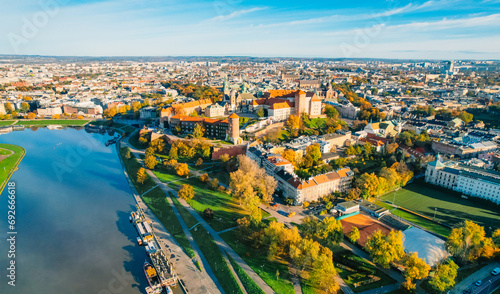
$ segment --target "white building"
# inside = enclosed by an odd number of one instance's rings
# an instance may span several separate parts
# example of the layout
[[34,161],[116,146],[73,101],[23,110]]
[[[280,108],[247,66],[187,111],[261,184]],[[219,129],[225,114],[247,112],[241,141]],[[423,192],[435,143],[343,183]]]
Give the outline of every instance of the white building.
[[477,197],[491,201],[497,204],[500,204],[500,173],[491,170],[487,170],[474,166],[470,166],[450,161],[442,163],[439,153],[435,161],[428,163],[427,169],[425,175],[425,181],[429,183],[450,189],[472,197]]

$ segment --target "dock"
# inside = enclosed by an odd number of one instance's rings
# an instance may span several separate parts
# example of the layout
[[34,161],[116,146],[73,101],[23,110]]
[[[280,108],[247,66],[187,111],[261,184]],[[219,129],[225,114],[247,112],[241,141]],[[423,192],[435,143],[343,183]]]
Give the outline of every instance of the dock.
[[[129,218],[136,229],[139,236],[138,243],[143,244],[151,261],[151,264],[155,269],[160,280],[160,284],[153,288],[150,286],[146,288],[146,292],[149,294],[163,293],[163,289],[177,285],[178,281],[178,277],[174,270],[171,262],[161,248],[153,231],[149,223],[145,217],[141,209],[137,205],[137,211],[132,212]],[[139,242],[140,238],[141,242]]]

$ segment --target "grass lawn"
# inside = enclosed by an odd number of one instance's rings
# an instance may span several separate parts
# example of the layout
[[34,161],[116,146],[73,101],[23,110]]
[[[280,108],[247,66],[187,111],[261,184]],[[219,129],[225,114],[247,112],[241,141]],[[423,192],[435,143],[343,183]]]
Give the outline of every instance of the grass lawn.
[[[454,225],[465,220],[472,220],[488,229],[489,226],[496,227],[500,227],[500,206],[493,204],[490,205],[478,202],[473,199],[463,199],[456,193],[448,192],[429,184],[417,182],[410,184],[396,192],[395,200],[395,204],[431,218],[434,217],[435,208],[437,208],[436,215],[436,220],[440,221],[449,225]],[[382,200],[386,200],[392,202],[394,198],[394,193],[392,192],[381,197]]]
[[9,126],[9,125],[13,124],[14,121],[12,120],[2,120],[4,121],[0,121],[0,126]]
[[190,228],[197,224],[198,222],[184,206],[180,203],[176,197],[171,194],[171,200],[172,198],[174,204],[177,208],[181,216],[186,224],[188,228]]
[[243,285],[248,294],[265,294],[265,293],[248,275],[229,255],[227,256],[230,262]]
[[[1,143],[0,147],[3,155],[11,154],[5,158],[0,161],[0,194],[3,190],[3,189],[7,183],[7,181],[10,177],[11,173],[14,171],[17,166],[19,159],[23,157],[25,153],[25,149],[19,146],[9,144],[5,144]],[[13,151],[14,153],[9,152]]]
[[231,271],[222,254],[219,248],[213,239],[208,233],[202,226],[198,226],[196,229],[191,231],[194,238],[197,243],[210,266],[222,287],[227,294],[243,294],[243,292],[239,286],[236,279]]
[[128,148],[121,148],[120,150],[120,154],[124,163],[126,169],[133,183],[136,188],[138,193],[142,195],[142,194],[150,189],[155,186],[155,184],[153,180],[148,176],[143,184],[141,184],[137,182],[137,174],[138,170],[142,167],[135,157],[132,155],[130,159],[126,159],[125,157],[125,153]]
[[154,173],[158,178],[161,181],[165,183],[173,181],[181,180],[182,178],[176,175],[173,175],[159,170],[155,170]]
[[135,132],[129,139],[129,143],[136,149],[138,149],[140,150],[144,149],[148,147],[148,144],[144,145],[140,143],[139,144],[138,138],[139,140],[139,132]]
[[211,178],[217,178],[219,182],[224,184],[229,185],[230,181],[230,177],[229,173],[225,170],[221,170],[216,172],[208,173]]
[[235,144],[225,141],[220,140],[218,141],[213,142],[214,144],[229,145],[233,145]]
[[[235,251],[276,293],[285,294],[293,294],[295,293],[289,272],[287,263],[278,261],[269,261],[266,254],[261,249],[257,249],[244,242],[240,241],[237,230],[232,230],[219,235],[235,250]],[[276,279],[276,274],[279,270],[279,280]]]
[[217,231],[219,231],[236,226],[237,224],[233,218],[239,219],[245,216],[246,212],[242,210],[237,202],[233,199],[231,195],[218,191],[214,191],[205,187],[206,186],[197,179],[199,178],[190,178],[188,179],[169,184],[169,186],[174,188],[175,190],[179,190],[179,187],[183,184],[188,184],[194,187],[195,194],[194,198],[188,201],[188,202],[201,216],[206,208],[212,209],[214,213],[214,217],[212,219],[208,219],[207,222]]
[[428,230],[443,236],[448,237],[451,232],[451,229],[443,226],[437,223],[435,223],[424,218],[418,216],[399,209],[394,209],[390,212],[393,214],[418,225]]
[[[334,262],[337,270],[340,276],[353,291],[357,293],[377,288],[395,283],[396,281],[374,266],[364,259],[345,249],[340,249],[334,253]],[[372,275],[381,278],[378,281],[354,287],[354,284],[368,279],[368,275]],[[341,267],[337,265],[340,264],[346,266],[353,271]]]
[[192,249],[186,236],[183,231],[179,221],[176,216],[171,206],[167,200],[165,193],[161,190],[160,186],[155,188],[143,196],[142,199],[167,229],[168,231],[176,240],[183,249],[191,258],[194,257],[194,253]]
[[306,127],[315,129],[324,127],[326,124],[326,119],[324,118],[314,118],[310,120],[308,124],[305,125],[308,126]]
[[321,293],[318,290],[311,286],[306,283],[306,281],[302,280],[301,281],[301,285],[302,293],[305,294],[316,294]]
[[19,120],[19,121],[15,123],[15,125],[36,126],[58,125],[67,126],[82,126],[89,122],[89,120],[67,119],[50,119],[48,120],[43,119],[39,120]]

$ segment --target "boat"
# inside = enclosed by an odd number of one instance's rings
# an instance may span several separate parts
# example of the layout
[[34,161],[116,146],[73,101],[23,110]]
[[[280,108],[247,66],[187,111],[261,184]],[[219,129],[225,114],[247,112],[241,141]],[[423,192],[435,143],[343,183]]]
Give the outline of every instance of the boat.
[[151,264],[146,261],[145,260],[144,267],[144,272],[147,279],[149,285],[152,289],[156,289],[161,286],[160,278],[158,276],[156,270]]
[[137,237],[137,242],[139,246],[142,246],[143,244],[143,242],[141,238],[139,237]]
[[167,286],[166,289],[166,293],[169,294],[173,294],[173,292],[171,288],[169,287],[171,286]]

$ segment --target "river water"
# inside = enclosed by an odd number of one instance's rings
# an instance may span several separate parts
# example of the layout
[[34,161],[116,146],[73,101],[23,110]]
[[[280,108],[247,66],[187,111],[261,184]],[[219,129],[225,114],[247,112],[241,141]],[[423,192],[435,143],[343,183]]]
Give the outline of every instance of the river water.
[[[147,285],[142,266],[147,257],[144,249],[136,244],[137,233],[127,218],[135,205],[131,190],[124,175],[115,146],[106,147],[104,143],[112,137],[108,135],[92,134],[76,129],[52,130],[42,129],[18,131],[0,135],[0,142],[18,145],[26,149],[26,155],[11,179],[16,187],[15,259],[9,258],[8,227],[7,219],[8,211],[7,187],[0,197],[0,293],[5,294],[38,294],[77,293],[88,294],[145,293],[144,289]],[[8,268],[10,260],[15,260],[16,272],[15,287],[9,285]]]

